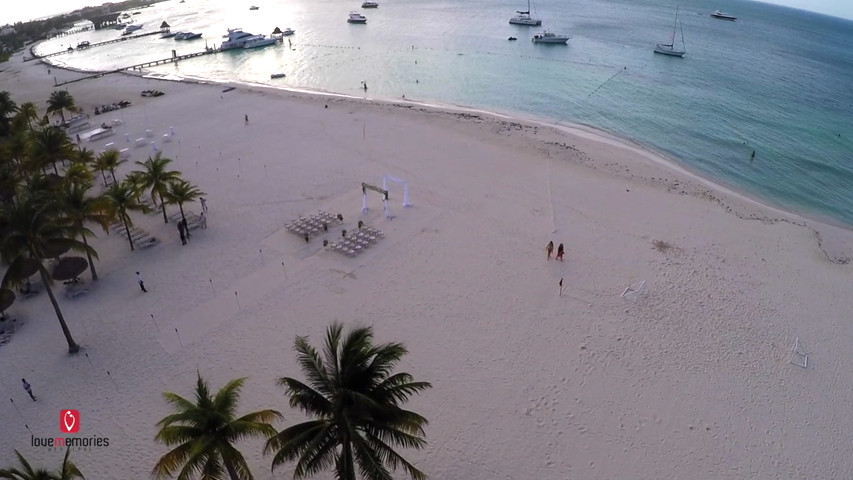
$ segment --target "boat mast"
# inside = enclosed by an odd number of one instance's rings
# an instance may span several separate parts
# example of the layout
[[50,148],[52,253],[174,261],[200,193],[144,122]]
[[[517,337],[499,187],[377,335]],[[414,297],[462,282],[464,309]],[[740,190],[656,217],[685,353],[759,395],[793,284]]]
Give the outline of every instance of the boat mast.
[[686,50],[686,45],[684,41],[683,29],[683,25],[684,24],[680,23],[679,24],[681,30],[682,46],[682,48],[685,52]]
[[678,24],[678,19],[677,21],[679,5],[677,5],[676,13],[675,16],[673,33],[671,42],[674,44],[674,38],[677,30]]

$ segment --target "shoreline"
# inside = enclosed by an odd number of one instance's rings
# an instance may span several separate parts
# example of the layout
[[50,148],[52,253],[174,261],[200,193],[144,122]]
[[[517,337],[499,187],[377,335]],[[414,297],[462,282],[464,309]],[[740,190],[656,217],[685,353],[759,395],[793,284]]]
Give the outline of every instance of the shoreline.
[[[183,82],[193,84],[213,84],[249,88],[269,89],[293,94],[346,99],[391,106],[398,104],[452,113],[457,112],[490,116],[497,120],[510,121],[560,130],[573,135],[585,134],[592,136],[594,141],[615,142],[622,148],[637,152],[650,161],[655,162],[674,173],[686,176],[713,191],[736,197],[782,216],[793,217],[774,221],[786,221],[803,227],[809,221],[832,228],[853,232],[853,224],[847,224],[837,219],[813,212],[800,211],[777,204],[770,199],[760,197],[738,187],[700,174],[684,162],[640,140],[629,138],[593,125],[535,116],[522,112],[488,110],[473,106],[407,98],[369,97],[316,89],[280,86],[236,80],[217,80],[198,77],[177,76],[159,76],[156,71],[148,70],[91,71],[56,65],[40,58],[38,62],[72,72],[90,74],[92,78],[115,73],[163,81]],[[843,263],[853,261],[853,257],[845,256]],[[810,229],[819,230],[815,226]]]
[[[376,106],[409,109],[418,108],[425,112],[455,115],[482,115],[498,122],[510,122],[529,127],[533,126],[550,129],[571,136],[581,136],[594,142],[609,144],[621,149],[635,153],[675,175],[680,175],[700,186],[698,190],[694,188],[690,194],[714,203],[736,217],[746,220],[756,220],[766,223],[784,222],[806,228],[812,232],[819,247],[828,261],[842,265],[853,262],[853,246],[839,245],[833,240],[837,235],[824,233],[837,229],[847,233],[853,233],[853,225],[848,225],[834,219],[786,209],[765,199],[754,197],[750,193],[701,175],[667,154],[643,143],[591,125],[535,117],[519,112],[505,112],[491,111],[471,106],[452,104],[406,98],[399,99],[361,96],[320,90],[279,86],[241,81],[227,80],[223,81],[196,77],[176,76],[162,76],[153,70],[89,71],[56,65],[40,58],[37,62],[70,72],[90,74],[92,79],[111,74],[117,74],[158,81],[203,85],[219,85],[287,94],[298,97],[340,99]],[[740,212],[719,196],[731,196],[773,215],[761,215]],[[630,178],[655,183],[656,177],[645,179],[632,176]],[[560,142],[553,142],[552,146],[558,146]],[[617,170],[609,173],[621,175]],[[601,166],[592,166],[594,170]],[[676,181],[673,185],[681,185]]]

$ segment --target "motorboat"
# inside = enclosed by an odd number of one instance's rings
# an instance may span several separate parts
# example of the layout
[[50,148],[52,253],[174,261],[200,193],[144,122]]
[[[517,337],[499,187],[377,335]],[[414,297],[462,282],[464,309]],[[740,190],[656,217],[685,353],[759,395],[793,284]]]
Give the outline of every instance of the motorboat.
[[362,4],[362,8],[378,8],[379,4],[377,2],[369,1],[364,1]]
[[252,6],[248,9],[251,10],[257,10],[260,8],[257,6]]
[[[267,45],[259,43],[261,39],[266,39],[267,37],[263,35],[256,35],[246,32],[239,28],[235,28],[233,29],[228,29],[228,33],[222,37],[227,39],[221,45],[221,50],[226,50],[242,48],[249,42],[252,41],[251,48]],[[272,44],[276,41],[274,38]]]
[[77,46],[78,49],[86,48],[90,46],[90,42],[88,41],[81,41]]
[[248,39],[244,44],[242,48],[245,49],[258,48],[274,44],[280,41],[275,37],[267,37],[264,35],[255,35],[254,38]]
[[736,21],[737,17],[727,14],[719,10],[715,11],[709,15],[714,18],[732,21]]
[[197,39],[202,37],[202,33],[186,32],[182,32],[178,34],[173,37],[177,40],[190,40]]
[[357,12],[351,12],[349,15],[347,22],[349,23],[358,24],[366,24],[367,22],[367,18],[363,15]]
[[289,36],[295,34],[295,31],[290,28],[287,28],[281,32],[281,35],[284,36]]
[[274,73],[270,75],[270,76],[271,79],[275,79],[287,77],[285,73]]
[[682,44],[679,48],[675,44],[675,36],[677,31],[677,27],[681,24],[678,21],[678,5],[676,11],[673,32],[669,43],[658,43],[655,47],[654,52],[658,54],[679,57],[683,57],[686,52],[685,43],[684,45],[683,26],[681,30],[681,36]]
[[528,0],[528,7],[526,11],[516,11],[517,15],[511,18],[509,21],[510,24],[530,26],[540,26],[542,23],[541,19],[531,17],[530,12],[530,0]]
[[143,28],[143,25],[139,24],[133,24],[131,25],[127,25],[124,32],[125,34],[129,34],[139,30]]
[[515,37],[511,37],[513,36],[507,38],[509,39],[507,40],[511,41],[515,41],[518,39]]
[[545,32],[535,34],[532,39],[533,43],[554,44],[566,44],[571,37],[570,35],[556,34],[552,32],[548,31],[543,31]]

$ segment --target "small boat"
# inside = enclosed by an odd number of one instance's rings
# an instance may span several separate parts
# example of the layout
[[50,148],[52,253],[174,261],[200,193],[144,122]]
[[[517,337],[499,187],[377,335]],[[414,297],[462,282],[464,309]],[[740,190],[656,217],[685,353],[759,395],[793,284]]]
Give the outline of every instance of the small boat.
[[366,24],[367,22],[367,18],[363,15],[357,12],[351,12],[349,15],[347,22],[349,23],[358,24]]
[[119,22],[114,27],[115,30],[123,30],[125,27],[126,29],[127,24],[126,24]]
[[202,33],[200,33],[186,32],[183,37],[182,40],[190,40],[197,39],[202,37]]
[[532,39],[533,43],[554,44],[566,44],[571,37],[570,35],[557,34],[547,31],[542,32],[534,35]]
[[684,46],[683,28],[682,26],[681,32],[682,46],[679,48],[675,47],[675,36],[677,27],[680,25],[677,19],[678,15],[678,5],[677,7],[675,16],[675,20],[673,32],[670,43],[666,44],[662,43],[657,44],[654,50],[655,53],[671,56],[682,57],[686,54],[686,50]]
[[528,0],[528,7],[526,11],[516,11],[517,15],[511,18],[508,22],[511,24],[529,26],[540,26],[542,23],[541,19],[531,17],[530,12],[530,0]]
[[711,17],[730,21],[734,21],[738,18],[737,17],[727,14],[719,10],[717,10],[709,15],[711,16]]
[[364,1],[362,4],[362,8],[378,8],[379,4],[377,2],[369,1]]
[[295,34],[295,31],[290,28],[287,28],[281,32],[281,35],[284,36],[289,36]]
[[260,8],[256,6],[252,6],[248,9],[251,10],[257,10]]
[[130,18],[130,15],[127,13],[123,13],[121,16],[122,19],[125,19]]
[[134,24],[132,25],[127,25],[125,29],[125,33],[130,33],[134,32],[143,28],[143,25],[139,24]]
[[275,79],[287,77],[285,73],[274,73],[270,75],[270,76],[271,79]]
[[515,37],[511,37],[513,36],[507,38],[509,39],[507,40],[511,41],[515,41],[518,39]]
[[88,41],[81,41],[77,46],[78,49],[86,48],[90,46],[90,42]]

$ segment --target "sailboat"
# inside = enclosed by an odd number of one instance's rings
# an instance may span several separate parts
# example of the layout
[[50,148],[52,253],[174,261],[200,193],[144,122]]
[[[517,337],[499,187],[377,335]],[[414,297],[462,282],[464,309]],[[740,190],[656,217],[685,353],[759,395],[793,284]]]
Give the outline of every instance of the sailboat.
[[[671,56],[683,57],[686,52],[684,44],[683,27],[678,21],[678,5],[676,9],[674,28],[669,44],[661,43],[657,44],[653,52]],[[681,26],[681,36],[682,44],[680,48],[675,48],[675,40],[676,30]]]
[[517,11],[517,15],[511,18],[509,21],[510,24],[522,25],[531,26],[538,26],[542,24],[541,19],[534,18],[530,16],[530,0],[527,1],[528,5],[526,11]]

